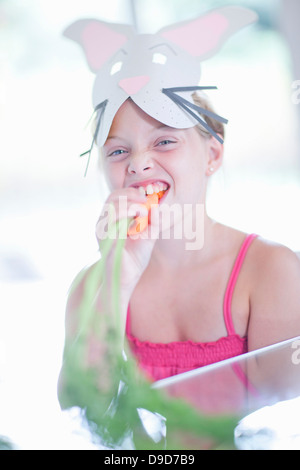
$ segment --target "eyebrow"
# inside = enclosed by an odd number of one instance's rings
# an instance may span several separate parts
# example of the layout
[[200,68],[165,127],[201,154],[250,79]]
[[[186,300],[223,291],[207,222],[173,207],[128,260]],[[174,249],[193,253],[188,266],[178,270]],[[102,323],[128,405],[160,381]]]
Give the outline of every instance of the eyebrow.
[[154,129],[156,130],[161,130],[166,129],[168,131],[175,132],[180,130],[180,129],[168,126],[164,124],[161,124]]
[[[161,123],[156,127],[154,127],[153,132],[155,132],[160,131],[164,129],[169,132],[175,132],[180,130],[181,129],[174,128],[166,125],[162,123]],[[109,135],[106,140],[106,142],[109,140],[117,139],[122,140],[126,140],[126,138],[121,136],[115,135]]]

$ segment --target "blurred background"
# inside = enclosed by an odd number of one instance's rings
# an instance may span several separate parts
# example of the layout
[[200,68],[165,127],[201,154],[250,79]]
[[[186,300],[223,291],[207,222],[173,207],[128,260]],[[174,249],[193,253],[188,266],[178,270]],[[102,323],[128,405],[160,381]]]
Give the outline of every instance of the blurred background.
[[211,97],[219,114],[229,119],[226,134],[225,166],[214,178],[211,185],[208,208],[213,217],[247,232],[255,232],[300,252],[300,226],[298,218],[300,199],[300,90],[300,66],[297,48],[300,41],[300,2],[296,0],[230,0],[109,0],[0,0],[0,435],[7,435],[22,448],[58,448],[86,446],[71,436],[69,441],[69,423],[63,425],[56,397],[56,383],[62,356],[64,332],[64,312],[67,290],[76,273],[96,256],[98,250],[93,231],[107,191],[103,180],[97,169],[97,156],[95,151],[87,175],[84,179],[86,161],[78,155],[88,149],[91,142],[91,133],[87,123],[92,113],[91,92],[94,77],[87,68],[81,49],[74,43],[62,37],[61,31],[77,18],[92,17],[112,22],[134,24],[140,33],[153,33],[165,25],[192,18],[212,8],[232,4],[252,7],[259,15],[259,22],[233,36],[216,56],[202,64],[202,84],[219,86]]

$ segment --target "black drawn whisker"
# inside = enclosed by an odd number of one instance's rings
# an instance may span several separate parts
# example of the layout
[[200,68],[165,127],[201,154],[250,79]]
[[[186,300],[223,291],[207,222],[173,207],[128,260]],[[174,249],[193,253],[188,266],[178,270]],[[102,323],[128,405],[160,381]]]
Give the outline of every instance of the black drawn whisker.
[[98,115],[96,127],[91,144],[90,149],[80,154],[80,158],[81,157],[88,155],[87,165],[85,170],[84,177],[86,177],[90,161],[91,155],[94,145],[97,140],[97,138],[99,131],[101,123],[101,119],[103,115],[103,113],[107,104],[108,100],[105,100],[96,106],[94,110],[93,114],[89,121],[91,121],[96,112]]
[[211,111],[201,107],[185,99],[181,96],[176,93],[181,92],[187,92],[199,90],[216,89],[214,86],[206,87],[199,86],[195,87],[182,87],[166,88],[162,89],[162,92],[181,108],[183,109],[199,122],[207,131],[221,143],[225,141],[212,129],[206,121],[199,116],[199,114],[195,114],[193,110],[194,110],[201,114],[211,118],[219,122],[227,124],[228,120],[222,117]]

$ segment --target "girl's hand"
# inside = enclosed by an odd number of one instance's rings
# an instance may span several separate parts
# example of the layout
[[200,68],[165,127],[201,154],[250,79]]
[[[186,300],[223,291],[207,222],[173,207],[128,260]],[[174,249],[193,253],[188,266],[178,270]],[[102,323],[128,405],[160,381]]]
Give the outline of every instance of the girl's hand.
[[[124,245],[122,256],[121,289],[127,291],[131,294],[133,290],[149,262],[156,239],[157,241],[159,230],[159,219],[158,206],[155,204],[151,206],[151,219],[150,223],[143,231],[139,232],[129,229],[135,226],[135,217],[148,217],[149,212],[146,206],[147,201],[147,197],[141,194],[137,188],[125,188],[124,189],[116,190],[111,193],[106,202],[96,227],[96,234],[101,254],[105,244],[105,240],[109,239],[112,245],[109,253],[107,257],[106,275],[111,278],[113,262],[117,239],[121,237],[126,239]],[[118,228],[123,227],[121,233]]]

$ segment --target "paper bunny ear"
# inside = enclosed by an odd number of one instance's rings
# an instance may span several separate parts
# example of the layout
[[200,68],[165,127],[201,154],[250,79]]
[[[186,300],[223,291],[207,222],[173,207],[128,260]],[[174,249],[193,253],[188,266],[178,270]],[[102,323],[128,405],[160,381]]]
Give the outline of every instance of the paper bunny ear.
[[194,20],[179,23],[161,29],[158,34],[168,40],[176,44],[193,56],[198,57],[202,60],[209,58],[221,48],[226,39],[239,30],[248,25],[257,21],[257,16],[255,12],[247,8],[236,6],[227,6],[208,13]]
[[62,34],[80,44],[84,51],[89,67],[93,72],[97,72],[101,67],[113,54],[119,50],[124,43],[135,34],[134,30],[131,26],[127,25],[108,23],[93,19],[83,19],[75,22],[68,27]]
[[[192,127],[199,123],[213,136],[222,142],[221,138],[206,121],[208,110],[194,104],[193,95],[195,91],[216,88],[212,86],[204,86],[199,82],[201,75],[201,61],[210,57],[218,51],[226,40],[237,31],[257,20],[257,16],[253,11],[243,7],[227,6],[207,13],[196,19],[165,27],[155,34],[137,34],[131,26],[106,22],[94,19],[82,19],[75,22],[64,31],[64,35],[76,42],[83,48],[89,67],[96,75],[93,90],[93,104],[95,113],[96,127],[91,147],[85,154],[90,155],[95,142],[101,147],[106,140],[115,115],[122,104],[130,97],[138,107],[150,116],[169,127],[184,129]],[[213,113],[210,117],[219,122],[226,123],[226,119]]]

